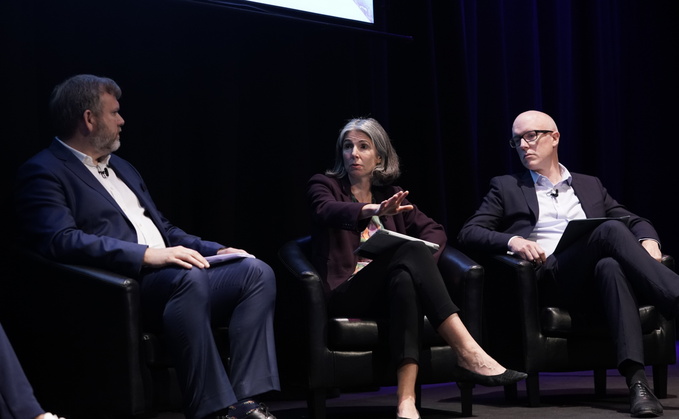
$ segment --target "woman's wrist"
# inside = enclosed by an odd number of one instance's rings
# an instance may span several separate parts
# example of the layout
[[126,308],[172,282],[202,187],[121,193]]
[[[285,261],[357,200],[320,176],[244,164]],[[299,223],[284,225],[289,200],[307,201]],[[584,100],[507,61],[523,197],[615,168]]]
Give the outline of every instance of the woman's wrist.
[[361,214],[362,214],[362,218],[369,218],[373,216],[379,216],[380,209],[380,205],[376,204],[367,204],[363,206]]

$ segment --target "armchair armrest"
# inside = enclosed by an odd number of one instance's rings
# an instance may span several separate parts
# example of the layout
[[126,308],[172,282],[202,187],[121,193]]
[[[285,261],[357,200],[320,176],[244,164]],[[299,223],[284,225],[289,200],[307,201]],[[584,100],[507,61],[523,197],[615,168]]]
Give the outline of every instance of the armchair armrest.
[[446,246],[441,254],[438,266],[449,293],[460,310],[464,322],[471,335],[480,343],[482,336],[484,270],[482,266],[454,247]]
[[[320,276],[307,257],[311,244],[311,237],[307,236],[299,239],[286,242],[279,250],[278,257],[291,274],[294,284],[283,283],[279,290],[279,296],[286,294],[285,302],[280,303],[278,309],[285,311],[281,317],[294,317],[294,312],[299,312],[301,324],[283,324],[279,329],[289,336],[301,333],[306,333],[302,338],[305,343],[302,352],[297,344],[295,357],[308,357],[301,365],[326,365],[331,361],[328,346],[328,315],[325,292]],[[315,387],[322,387],[331,381],[325,369],[307,370],[306,384]]]
[[309,304],[323,311],[315,311],[315,314],[327,318],[326,304],[324,291],[320,276],[309,260],[304,250],[311,246],[311,238],[308,236],[296,240],[292,240],[284,244],[279,251],[279,257],[281,261],[303,289],[309,299]]
[[[489,346],[492,355],[510,368],[525,370],[529,360],[539,360],[545,355],[531,352],[542,346],[533,341],[544,339],[540,329],[539,288],[534,266],[529,262],[513,256],[502,254],[484,258],[483,264],[486,273],[485,282],[485,300],[486,308],[484,320],[489,323],[494,331],[489,337]],[[523,359],[522,363],[516,364],[518,359]]]
[[532,263],[516,257],[508,255],[494,255],[489,262],[489,269],[497,270],[500,275],[496,275],[498,280],[503,281],[515,281],[513,288],[517,294],[512,297],[516,297],[518,302],[531,304],[532,301],[536,304],[530,309],[538,310],[538,291],[537,278],[535,272],[535,268]]
[[291,240],[285,243],[279,250],[279,257],[288,270],[299,279],[306,277],[314,276],[318,277],[317,272],[309,260],[305,252],[311,245],[311,236],[307,236],[295,240]]
[[675,269],[675,259],[670,255],[663,255],[662,260],[661,258],[661,263],[674,271]]
[[63,406],[59,411],[82,410],[107,406],[111,411],[127,414],[145,413],[152,402],[143,372],[144,368],[140,355],[141,331],[139,309],[139,290],[137,280],[100,269],[60,263],[44,258],[29,250],[14,247],[7,250],[14,269],[13,274],[0,281],[0,317],[10,328],[25,370],[37,392],[41,392],[54,397],[54,401],[47,399],[44,403],[48,406],[52,403]]

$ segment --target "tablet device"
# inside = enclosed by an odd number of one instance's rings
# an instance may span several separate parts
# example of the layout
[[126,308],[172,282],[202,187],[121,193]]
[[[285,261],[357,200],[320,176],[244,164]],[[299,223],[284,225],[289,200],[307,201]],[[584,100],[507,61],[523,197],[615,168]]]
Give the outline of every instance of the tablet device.
[[616,220],[623,222],[627,226],[630,216],[624,216],[622,217],[603,217],[597,218],[575,219],[568,222],[567,226],[554,251],[554,253],[558,253],[566,248],[584,235],[589,233],[605,221]]

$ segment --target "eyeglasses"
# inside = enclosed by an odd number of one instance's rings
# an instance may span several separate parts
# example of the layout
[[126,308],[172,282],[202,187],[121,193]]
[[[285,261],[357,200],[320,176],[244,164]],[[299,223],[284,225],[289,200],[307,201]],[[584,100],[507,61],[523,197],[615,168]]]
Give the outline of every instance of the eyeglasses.
[[552,130],[532,130],[524,133],[525,134],[515,136],[510,139],[509,142],[511,148],[518,148],[521,144],[521,140],[525,140],[529,145],[535,142],[539,139],[541,134],[550,133],[555,132]]

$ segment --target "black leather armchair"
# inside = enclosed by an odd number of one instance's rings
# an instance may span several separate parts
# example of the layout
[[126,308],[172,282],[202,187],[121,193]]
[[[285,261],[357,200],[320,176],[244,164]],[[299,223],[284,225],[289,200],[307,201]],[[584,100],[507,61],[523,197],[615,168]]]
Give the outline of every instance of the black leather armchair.
[[[5,328],[39,400],[44,407],[70,418],[152,417],[159,410],[180,410],[181,398],[175,374],[159,335],[146,332],[142,329],[139,308],[139,287],[136,280],[99,269],[53,262],[24,249],[9,247],[2,252],[5,264],[13,267],[13,272],[0,280],[0,320]],[[218,333],[216,337],[219,341],[224,336]]]
[[[534,406],[539,405],[539,373],[593,370],[595,394],[602,397],[606,392],[606,369],[617,369],[615,346],[602,320],[601,325],[595,321],[586,325],[574,325],[569,312],[556,302],[554,284],[547,280],[537,281],[532,263],[511,256],[501,255],[483,261],[485,272],[485,307],[484,318],[486,326],[484,344],[489,353],[506,367],[527,372],[526,386],[529,405]],[[639,310],[642,321],[645,363],[652,366],[654,391],[659,398],[667,397],[667,384],[668,364],[676,363],[675,340],[675,322],[667,320],[652,306],[642,306]],[[507,397],[511,399],[516,398],[516,384],[505,388]],[[663,263],[674,270],[674,259],[666,255]]]
[[[285,243],[279,251],[279,258],[292,275],[288,277],[279,277],[278,296],[277,331],[286,338],[277,340],[277,344],[283,355],[278,358],[284,385],[291,382],[286,377],[296,376],[297,384],[308,391],[308,406],[312,419],[325,419],[325,403],[328,392],[339,389],[374,389],[380,386],[395,385],[396,379],[394,369],[390,368],[384,326],[380,319],[352,319],[330,318],[327,313],[325,296],[319,275],[309,261],[311,242],[309,236]],[[473,261],[455,249],[447,247],[442,254],[439,265],[449,291],[460,308],[463,320],[472,335],[478,340],[481,335],[481,307],[483,287],[483,269]],[[449,382],[455,381],[454,367],[456,363],[455,354],[436,333],[425,318],[425,336],[423,340],[419,379],[419,384]],[[462,415],[472,415],[472,385],[457,383],[461,391]],[[292,365],[294,371],[285,370]]]

